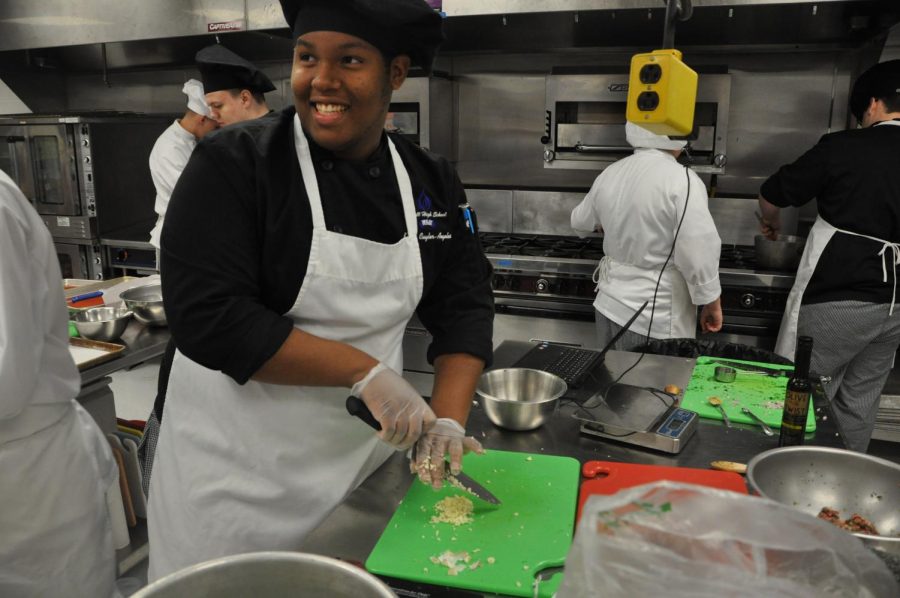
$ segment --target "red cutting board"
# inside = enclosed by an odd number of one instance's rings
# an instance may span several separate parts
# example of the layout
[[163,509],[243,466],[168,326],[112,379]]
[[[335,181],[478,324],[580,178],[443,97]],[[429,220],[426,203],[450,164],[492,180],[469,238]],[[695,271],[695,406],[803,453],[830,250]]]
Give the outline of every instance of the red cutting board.
[[584,503],[593,494],[608,495],[615,494],[620,490],[662,480],[701,485],[748,494],[744,478],[737,473],[702,469],[649,465],[601,461],[589,461],[582,466],[582,475],[586,478],[582,483],[578,502],[577,519],[580,519]]

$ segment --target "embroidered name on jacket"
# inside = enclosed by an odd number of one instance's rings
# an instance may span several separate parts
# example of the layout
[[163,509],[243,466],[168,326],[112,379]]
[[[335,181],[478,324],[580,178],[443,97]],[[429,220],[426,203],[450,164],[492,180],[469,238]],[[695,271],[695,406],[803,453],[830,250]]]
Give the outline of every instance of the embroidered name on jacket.
[[421,241],[430,241],[437,240],[442,242],[452,239],[452,234],[448,232],[444,232],[439,229],[446,229],[447,211],[436,211],[432,209],[432,200],[423,189],[418,195],[415,200],[417,210],[416,214],[418,226],[418,239]]

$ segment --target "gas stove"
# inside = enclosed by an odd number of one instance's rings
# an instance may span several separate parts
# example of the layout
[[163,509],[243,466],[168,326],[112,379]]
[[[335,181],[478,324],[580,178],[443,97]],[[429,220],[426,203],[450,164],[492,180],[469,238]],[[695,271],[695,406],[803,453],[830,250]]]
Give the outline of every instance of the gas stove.
[[[483,248],[494,269],[493,287],[498,311],[512,313],[592,320],[595,294],[594,271],[603,255],[601,237],[578,238],[565,236],[480,233]],[[746,337],[764,337],[768,339],[761,346],[772,344],[785,308],[787,297],[794,280],[794,273],[763,270],[757,267],[754,247],[741,245],[723,245],[720,260],[720,280],[722,287],[722,305],[730,340],[749,342]]]

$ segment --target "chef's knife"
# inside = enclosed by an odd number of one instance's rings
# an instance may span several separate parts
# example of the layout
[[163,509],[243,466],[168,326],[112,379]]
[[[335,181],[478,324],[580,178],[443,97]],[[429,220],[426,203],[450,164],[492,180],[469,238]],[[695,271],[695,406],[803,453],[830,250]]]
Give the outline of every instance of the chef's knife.
[[[444,477],[454,486],[464,490],[482,500],[494,505],[500,505],[501,501],[483,486],[464,473],[452,474],[448,462],[444,461]],[[350,395],[346,401],[346,408],[350,414],[359,418],[374,429],[380,431],[381,426],[369,409],[361,399]]]
[[788,370],[781,370],[754,365],[719,359],[711,359],[712,362],[720,365],[724,365],[742,371],[749,372],[762,373],[772,377],[789,376],[791,372]]

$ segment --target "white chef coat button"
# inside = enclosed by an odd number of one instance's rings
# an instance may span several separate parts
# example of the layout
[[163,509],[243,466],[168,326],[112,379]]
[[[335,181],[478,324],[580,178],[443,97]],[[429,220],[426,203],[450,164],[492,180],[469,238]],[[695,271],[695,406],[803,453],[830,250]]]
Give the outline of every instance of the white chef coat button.
[[329,160],[324,160],[321,164],[322,169],[325,171],[332,171],[334,167],[334,166],[333,162]]
[[368,172],[371,178],[377,178],[380,176],[381,172],[380,168],[376,166],[374,166],[370,168]]

